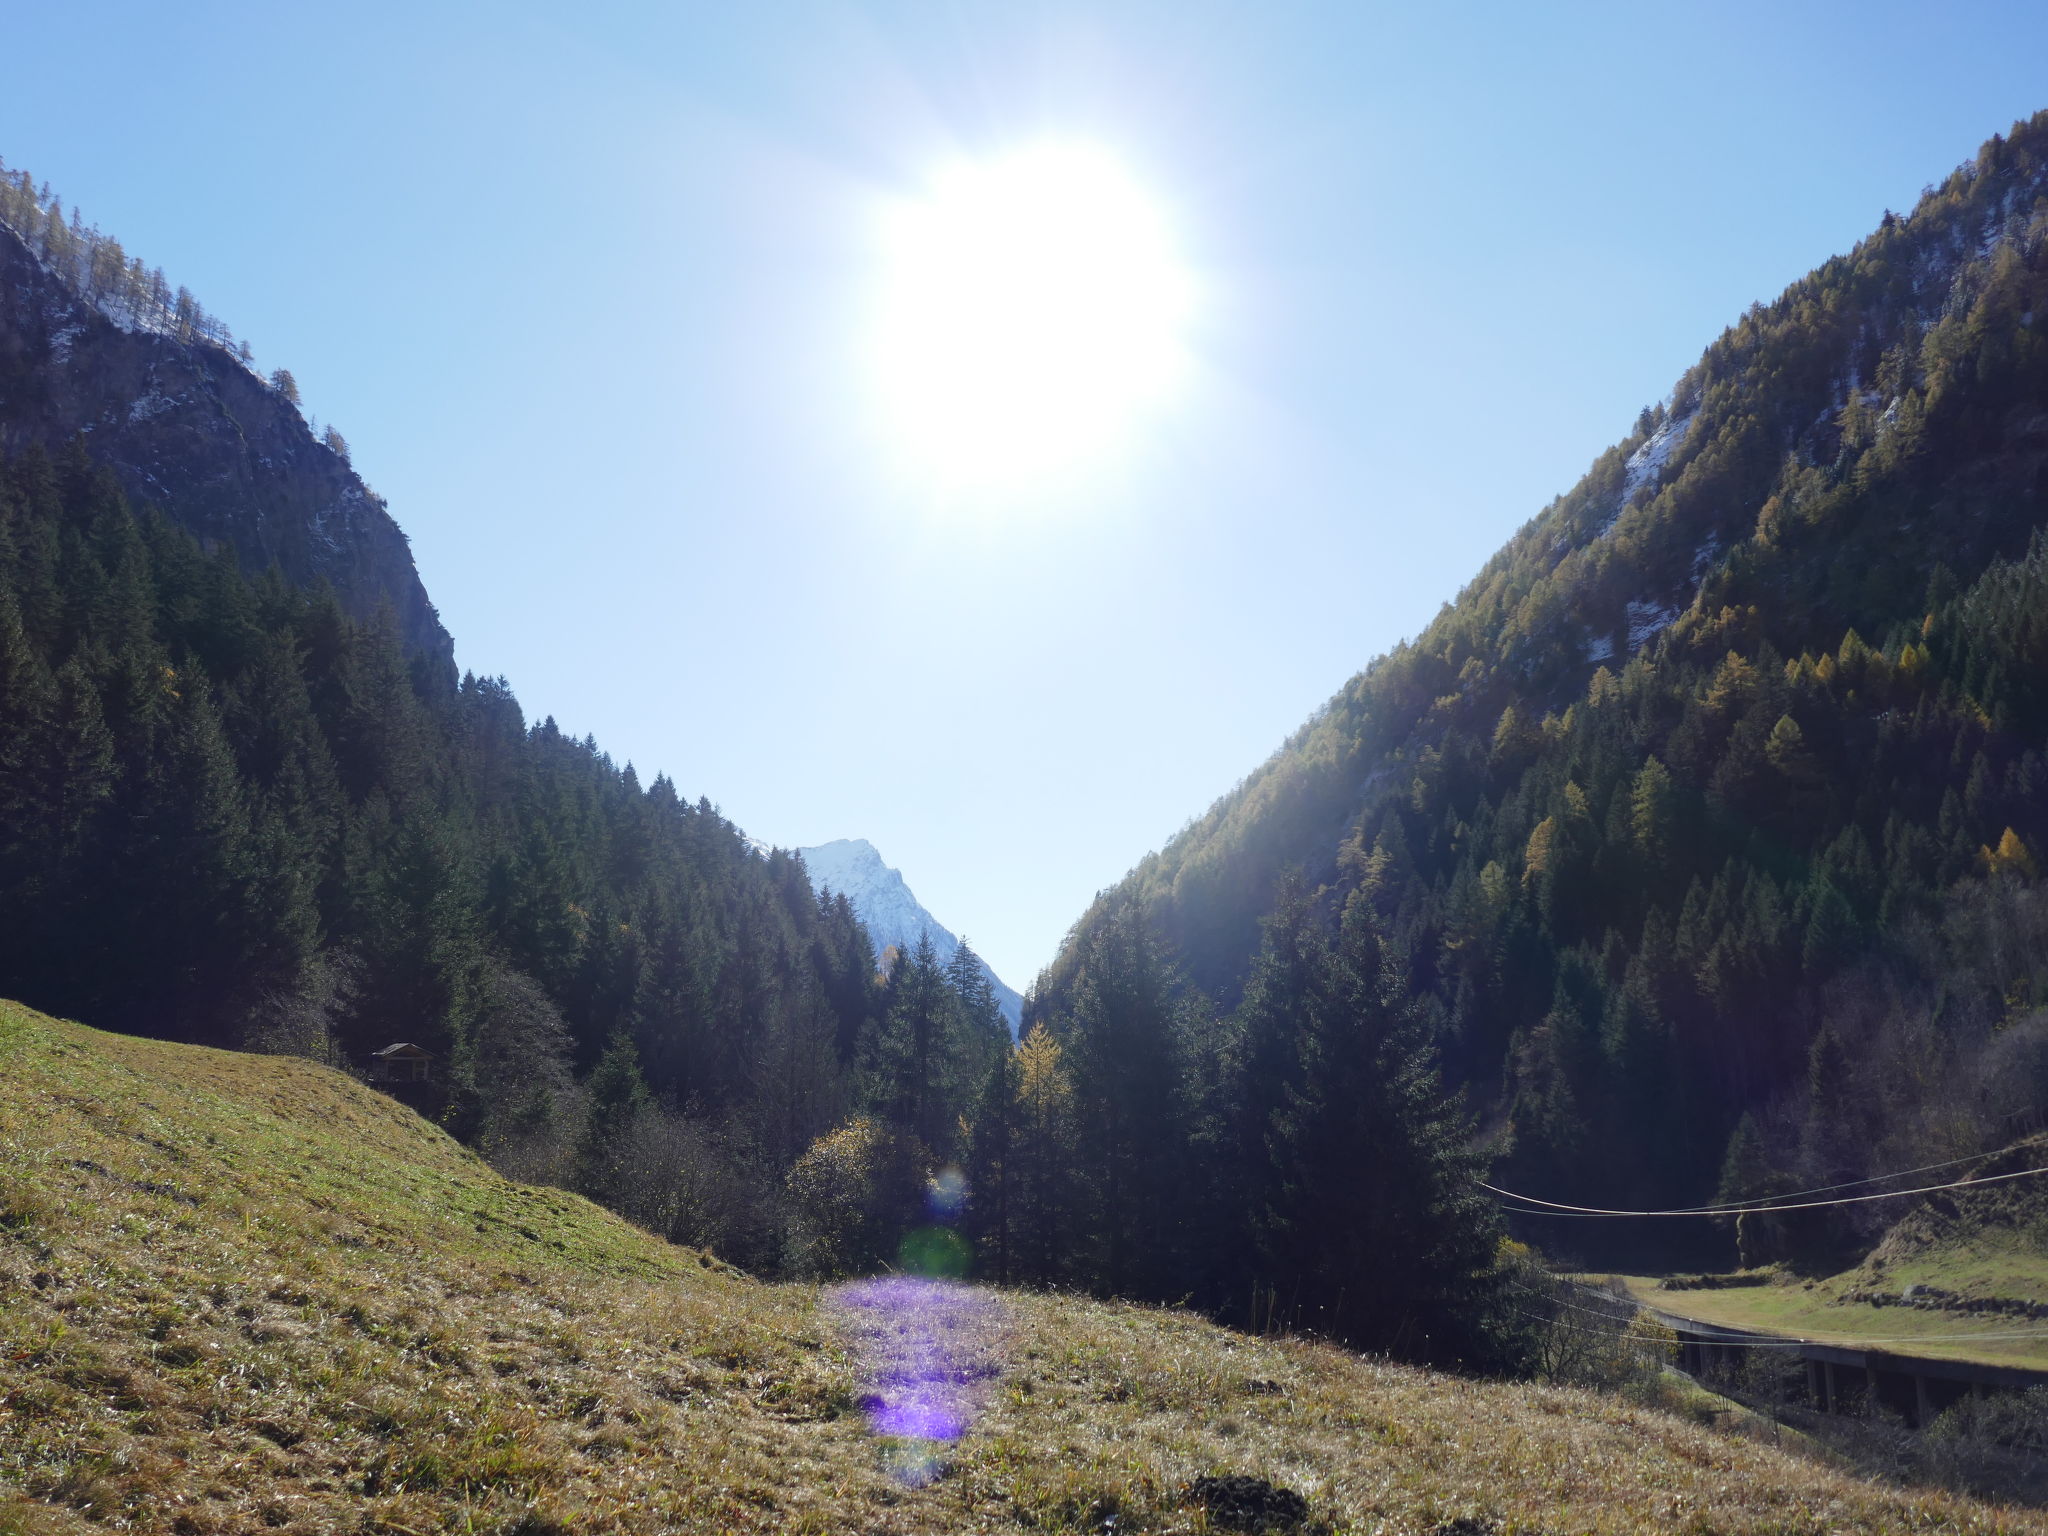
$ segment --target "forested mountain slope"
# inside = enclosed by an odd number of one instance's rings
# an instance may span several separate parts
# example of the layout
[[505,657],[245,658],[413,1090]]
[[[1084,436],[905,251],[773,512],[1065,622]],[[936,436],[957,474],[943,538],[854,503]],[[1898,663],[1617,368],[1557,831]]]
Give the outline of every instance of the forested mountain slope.
[[1227,1007],[1236,1003],[1284,872],[1300,869],[1328,909],[1360,890],[1380,915],[1447,1065],[1502,1131],[1509,1176],[1532,1190],[1600,1204],[1711,1195],[1731,1132],[1746,1113],[1760,1150],[1744,1177],[1864,1172],[1909,1163],[1923,1147],[1990,1145],[2031,1125],[2048,1087],[2048,919],[2034,877],[2048,846],[2048,546],[2037,532],[2048,512],[2048,113],[1991,142],[1916,207],[1736,322],[1576,487],[1529,522],[1421,634],[1353,679],[1269,761],[1097,901],[1040,984],[1037,1012],[1056,1017],[1072,1000],[1092,934],[1134,909],[1164,936],[1193,985]]
[[389,602],[405,648],[450,666],[453,648],[417,575],[405,535],[351,467],[345,442],[331,431],[317,439],[300,412],[288,372],[260,379],[223,325],[79,216],[24,172],[0,170],[0,451],[18,453],[33,443],[53,452],[76,434],[89,438],[94,459],[112,469],[126,493],[187,527],[209,548],[231,548],[251,575],[275,565],[295,584],[328,583],[347,615],[362,622]]
[[757,845],[713,808],[524,712],[502,678],[457,676],[396,527],[348,468],[338,436],[315,443],[282,375],[259,382],[221,324],[18,176],[0,180],[0,495],[0,994],[133,1034],[302,1055],[367,1073],[383,1049],[406,1042],[426,1052],[426,1078],[396,1091],[505,1168],[587,1193],[656,1230],[760,1268],[870,1262],[894,1252],[895,1230],[837,1244],[786,1179],[812,1144],[872,1109],[903,1132],[882,1209],[915,1212],[931,1162],[960,1153],[960,1109],[1008,1041],[992,988],[968,952],[950,966],[922,945],[882,980],[873,943],[846,898],[816,892],[799,856]]
[[302,592],[271,575],[255,581],[160,516],[133,514],[113,478],[75,442],[53,463],[38,447],[0,463],[0,993],[131,1032],[291,1051],[363,1065],[384,1045],[411,1040],[436,1057],[431,1104],[467,1135],[548,1134],[570,1084],[613,1048],[626,1109],[652,1091],[714,1115],[745,1111],[750,1131],[791,1156],[844,1110],[853,1049],[876,1007],[873,948],[844,900],[820,901],[794,856],[759,852],[706,801],[687,802],[665,776],[648,783],[546,720],[530,727],[504,683],[410,665],[389,623],[349,619],[331,591]]

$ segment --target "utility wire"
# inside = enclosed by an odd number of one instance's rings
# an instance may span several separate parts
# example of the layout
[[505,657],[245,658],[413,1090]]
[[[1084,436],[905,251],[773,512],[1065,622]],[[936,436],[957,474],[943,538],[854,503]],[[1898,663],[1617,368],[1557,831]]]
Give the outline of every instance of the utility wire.
[[1525,1202],[1525,1207],[1511,1207],[1516,1213],[1535,1215],[1563,1214],[1616,1218],[1658,1218],[1754,1214],[1833,1207],[1880,1200],[1913,1196],[1961,1188],[1979,1188],[1990,1184],[2048,1173],[2047,1167],[1887,1192],[1789,1204],[1752,1204],[1660,1210],[1624,1210],[1586,1207],[1530,1196],[1477,1181],[1479,1187],[1503,1199]]
[[[1840,1183],[1756,1197],[1754,1204],[1763,1204],[1795,1199],[1807,1195],[1827,1193],[1983,1161],[1995,1153],[1980,1153],[1936,1163]],[[1721,1214],[1750,1202],[1734,1200],[1710,1202],[1696,1207],[1674,1209],[1673,1214],[1691,1212]]]
[[[2042,1333],[1986,1333],[1900,1336],[1851,1336],[1829,1337],[1780,1336],[1767,1339],[1747,1339],[1716,1336],[1699,1340],[1717,1347],[1780,1350],[1803,1345],[1854,1350],[1865,1345],[1894,1344],[1938,1344],[1957,1341],[2034,1340],[2042,1338]],[[1601,1330],[1538,1315],[1516,1307],[1510,1307],[1517,1315],[1551,1326],[1562,1326],[1573,1332],[1595,1335],[1602,1334]],[[1638,1339],[1634,1342],[1663,1348],[1661,1341]],[[1971,1364],[1976,1362],[1962,1361],[1956,1363]]]

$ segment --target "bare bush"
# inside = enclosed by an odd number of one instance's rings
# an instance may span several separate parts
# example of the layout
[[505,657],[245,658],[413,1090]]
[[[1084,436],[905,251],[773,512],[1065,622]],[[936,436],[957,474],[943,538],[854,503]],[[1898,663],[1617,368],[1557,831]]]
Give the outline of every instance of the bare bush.
[[361,961],[345,949],[330,949],[316,956],[303,970],[295,985],[271,989],[258,998],[243,1023],[241,1037],[244,1048],[262,1054],[297,1056],[346,1070],[348,1063],[338,1043],[338,1028],[349,1013],[360,991]]
[[1939,1415],[1921,1439],[1917,1459],[1925,1479],[1945,1487],[1986,1497],[2014,1499],[2036,1504],[2048,1502],[2048,1389],[2036,1388],[2017,1393],[1999,1393],[1980,1399],[1964,1398]]
[[1526,1346],[1538,1377],[1555,1383],[1611,1388],[1641,1387],[1657,1378],[1676,1355],[1675,1337],[1669,1329],[1643,1318],[1637,1303],[1616,1285],[1601,1287],[1570,1280],[1553,1273],[1531,1249],[1512,1243],[1506,1245],[1515,1305],[1524,1322]]
[[743,1268],[758,1272],[776,1269],[782,1256],[788,1219],[782,1188],[757,1150],[736,1130],[659,1107],[642,1112],[619,1165],[620,1210],[636,1223],[675,1242],[706,1249]]

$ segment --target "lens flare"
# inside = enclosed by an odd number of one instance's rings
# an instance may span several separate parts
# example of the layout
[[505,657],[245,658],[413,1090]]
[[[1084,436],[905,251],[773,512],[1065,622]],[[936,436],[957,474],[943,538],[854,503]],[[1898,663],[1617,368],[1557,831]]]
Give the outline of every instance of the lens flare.
[[906,1236],[899,1247],[899,1266],[906,1274],[931,1279],[964,1279],[971,1264],[971,1247],[960,1234],[945,1227],[928,1226],[916,1229]]
[[945,1472],[944,1449],[967,1432],[991,1384],[1000,1375],[1004,1313],[993,1297],[958,1283],[971,1263],[971,1244],[950,1226],[966,1209],[968,1189],[962,1170],[948,1165],[927,1180],[927,1208],[935,1223],[907,1233],[898,1252],[903,1273],[839,1286],[831,1298],[869,1388],[862,1402],[872,1431],[883,1441],[883,1464],[900,1482],[921,1487]]
[[949,1166],[940,1168],[927,1182],[927,1209],[933,1221],[948,1222],[957,1221],[964,1210],[967,1197],[967,1184],[963,1171],[956,1166]]
[[1001,1372],[1003,1311],[992,1296],[954,1283],[912,1276],[889,1276],[840,1286],[830,1298],[860,1367],[866,1392],[862,1400],[871,1431],[884,1440],[884,1461],[895,1477],[919,1487],[944,1472],[944,1450],[966,1433]]

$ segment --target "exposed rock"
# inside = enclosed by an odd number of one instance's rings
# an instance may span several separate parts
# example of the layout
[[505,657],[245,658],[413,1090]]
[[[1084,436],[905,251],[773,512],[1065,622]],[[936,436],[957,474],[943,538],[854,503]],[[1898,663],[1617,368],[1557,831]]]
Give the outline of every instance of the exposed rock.
[[365,619],[389,601],[406,649],[452,665],[452,644],[415,570],[407,540],[387,511],[342,456],[315,438],[297,408],[225,349],[204,340],[184,341],[148,328],[124,328],[78,295],[7,228],[0,225],[0,449],[13,454],[37,443],[54,453],[82,434],[91,458],[112,468],[134,502],[152,504],[213,548],[230,547],[251,575],[275,565],[296,585],[329,582],[347,612]]
[[[898,870],[885,865],[878,851],[865,839],[841,839],[826,844],[797,849],[817,890],[838,892],[847,898],[878,948],[912,949],[921,935],[929,934],[941,963],[951,961],[961,941],[919,903]],[[1013,1035],[1018,1031],[1022,998],[982,960],[980,967],[994,989],[997,1002]]]

